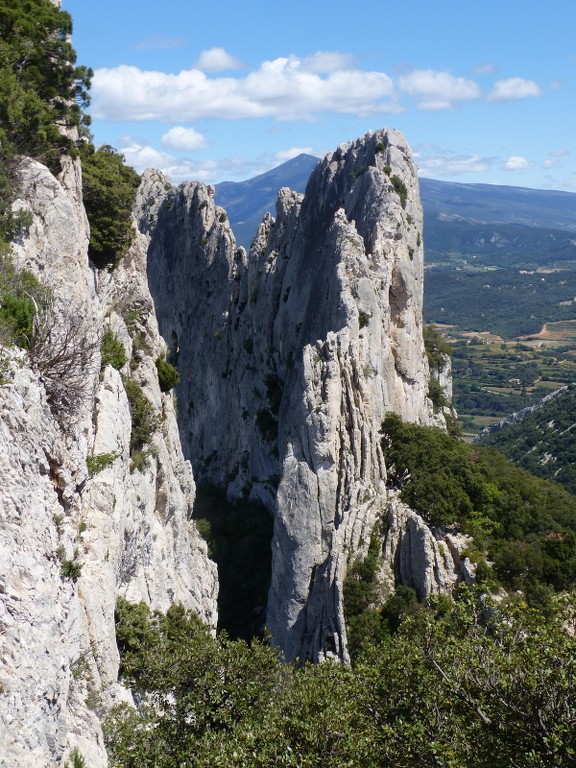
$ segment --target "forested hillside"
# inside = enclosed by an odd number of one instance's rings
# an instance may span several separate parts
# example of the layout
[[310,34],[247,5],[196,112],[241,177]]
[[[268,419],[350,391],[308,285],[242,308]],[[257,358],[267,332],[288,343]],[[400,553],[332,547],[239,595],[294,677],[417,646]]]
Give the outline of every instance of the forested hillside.
[[501,428],[481,435],[481,443],[495,447],[520,466],[539,476],[561,484],[572,493],[576,493],[576,442],[575,438],[576,420],[576,384],[570,384],[542,402],[533,407],[530,413],[524,417],[503,424]]

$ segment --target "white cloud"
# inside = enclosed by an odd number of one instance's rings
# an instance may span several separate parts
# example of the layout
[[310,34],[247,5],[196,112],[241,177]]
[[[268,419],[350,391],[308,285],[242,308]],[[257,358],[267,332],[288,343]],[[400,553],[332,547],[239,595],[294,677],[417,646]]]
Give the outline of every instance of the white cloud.
[[474,71],[479,74],[490,74],[496,72],[496,66],[491,63],[487,63],[482,65],[477,66]]
[[531,166],[531,164],[529,160],[522,156],[511,156],[505,161],[503,165],[503,169],[509,171],[514,171],[523,170]]
[[205,72],[220,72],[228,70],[234,70],[242,68],[241,62],[230,54],[222,47],[214,47],[204,51],[200,55],[195,67]]
[[[185,70],[175,74],[141,70],[133,66],[97,69],[94,75],[92,89],[92,114],[95,119],[127,120],[193,121],[204,118],[233,119],[267,117],[279,120],[309,119],[321,112],[364,115],[399,111],[393,100],[394,88],[391,78],[381,72],[352,69],[332,69],[323,75],[314,70],[331,68],[338,64],[337,54],[321,54],[307,59],[289,57],[263,62],[259,68],[244,77],[209,77],[198,69]],[[346,63],[345,56],[339,63]]]
[[161,142],[164,147],[177,151],[191,151],[206,147],[208,144],[204,136],[192,128],[186,128],[179,126],[172,128],[161,137]]
[[140,172],[148,168],[156,168],[160,169],[173,159],[170,155],[159,151],[148,145],[142,144],[128,137],[124,137],[120,142],[120,151],[124,156],[127,164],[133,167]]
[[175,38],[162,35],[154,35],[144,39],[139,42],[136,47],[137,50],[146,50],[144,51],[169,49],[182,46],[186,43],[185,38]]
[[436,177],[443,176],[455,176],[468,173],[478,173],[488,170],[493,164],[491,160],[476,154],[468,155],[454,155],[447,153],[427,156],[417,155],[417,159],[420,175]]
[[314,155],[315,154],[312,147],[292,147],[292,148],[278,152],[274,155],[274,159],[280,162],[284,162],[294,158],[302,154]]
[[496,81],[488,97],[492,101],[521,99],[531,97],[537,97],[541,95],[541,91],[538,85],[534,81],[525,79],[518,77],[514,77]]
[[304,58],[302,61],[304,68],[311,72],[319,74],[324,74],[335,71],[353,69],[354,67],[354,56],[338,52],[326,51],[319,51],[311,56]]
[[417,99],[419,108],[427,110],[437,110],[450,108],[460,101],[478,99],[481,95],[481,90],[475,82],[461,77],[455,77],[449,73],[430,70],[415,70],[409,74],[400,77],[399,84],[401,90]]
[[547,158],[544,161],[542,165],[543,168],[548,169],[552,168],[558,165],[561,159],[570,155],[571,154],[570,150],[566,149],[561,149],[549,153]]
[[186,157],[175,157],[165,152],[161,152],[139,140],[125,135],[119,141],[120,150],[125,157],[127,163],[136,169],[140,173],[149,168],[156,168],[169,177],[173,183],[179,183],[183,181],[194,180],[212,184],[224,180],[242,180],[261,174],[277,165],[278,161],[268,156],[250,160],[234,158],[192,160]]

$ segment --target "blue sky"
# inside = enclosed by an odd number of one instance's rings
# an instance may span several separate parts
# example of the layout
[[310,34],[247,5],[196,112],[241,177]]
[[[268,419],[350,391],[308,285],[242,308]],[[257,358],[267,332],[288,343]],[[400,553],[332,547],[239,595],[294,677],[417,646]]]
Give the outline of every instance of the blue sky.
[[250,178],[301,152],[320,155],[373,129],[388,127],[402,130],[413,148],[421,175],[439,179],[576,191],[576,6],[573,0],[554,0],[546,4],[532,0],[484,0],[472,4],[459,0],[414,0],[410,3],[360,0],[339,4],[325,0],[293,0],[284,3],[180,0],[98,0],[62,0],[62,8],[72,14],[78,63],[94,68],[91,108],[94,141],[114,145],[138,171],[151,166],[166,171],[175,182],[191,178],[209,183]]

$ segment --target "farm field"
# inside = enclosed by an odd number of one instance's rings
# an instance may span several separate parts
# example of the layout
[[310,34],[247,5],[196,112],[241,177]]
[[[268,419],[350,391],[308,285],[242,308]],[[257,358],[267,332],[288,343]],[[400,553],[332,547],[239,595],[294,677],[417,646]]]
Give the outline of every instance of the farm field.
[[550,323],[541,333],[526,338],[510,341],[486,332],[476,334],[460,330],[453,326],[437,326],[452,348],[453,381],[454,393],[453,401],[465,436],[472,437],[488,425],[535,403],[547,394],[565,385],[576,381],[576,320],[571,323]]

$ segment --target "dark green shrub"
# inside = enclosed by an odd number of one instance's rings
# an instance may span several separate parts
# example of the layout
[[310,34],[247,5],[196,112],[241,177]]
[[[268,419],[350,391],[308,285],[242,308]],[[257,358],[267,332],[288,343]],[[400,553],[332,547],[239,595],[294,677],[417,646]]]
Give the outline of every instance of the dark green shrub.
[[82,109],[89,103],[88,90],[92,73],[90,69],[75,66],[76,54],[70,43],[72,24],[70,15],[56,7],[51,0],[3,0],[0,10],[0,140],[5,160],[23,154],[38,159],[57,172],[60,168],[61,154],[75,154],[74,142],[62,128],[81,128],[90,120],[82,114]]
[[449,402],[446,397],[443,389],[437,377],[431,376],[429,380],[428,395],[432,402],[434,410],[437,411],[444,407],[449,406]]
[[368,326],[371,318],[371,315],[363,311],[359,311],[359,325],[360,329],[361,329]]
[[437,369],[443,366],[452,353],[452,348],[444,339],[440,331],[432,324],[423,326],[423,337],[425,350],[428,361],[430,367]]
[[[383,448],[391,482],[401,485],[401,498],[432,525],[455,525],[473,537],[473,547],[476,561],[486,560],[492,564],[492,575],[508,588],[523,591],[529,600],[539,599],[547,593],[540,585],[559,591],[573,588],[576,578],[576,499],[561,487],[536,477],[517,467],[495,450],[467,444],[453,438],[438,428],[428,428],[402,422],[396,415],[388,414],[383,425]],[[487,578],[487,564],[483,569],[483,579]]]
[[344,583],[343,591],[344,595],[344,609],[347,620],[360,614],[372,605],[377,599],[377,591],[376,576],[379,564],[380,544],[378,537],[374,534],[371,538],[368,552],[365,558],[355,561],[348,569]]
[[106,327],[102,337],[100,348],[101,354],[101,362],[102,368],[108,365],[110,365],[119,371],[125,365],[128,359],[124,346],[114,333],[110,327]]
[[124,378],[124,387],[129,401],[132,424],[130,443],[130,452],[133,459],[150,443],[155,431],[160,427],[160,417],[152,403],[144,393],[140,385],[134,379]]
[[60,572],[62,577],[71,579],[75,583],[81,575],[82,567],[82,563],[78,561],[79,552],[77,548],[74,549],[73,557],[70,559],[66,557],[64,548],[61,544],[57,551],[57,554],[60,561]]
[[113,463],[119,455],[117,452],[108,453],[94,454],[87,457],[86,462],[89,475],[92,477],[102,471]]
[[85,759],[82,754],[77,748],[71,749],[71,751],[64,765],[64,768],[86,768],[86,763]]
[[405,183],[396,175],[390,176],[390,180],[395,190],[399,196],[401,202],[402,208],[405,208],[407,199],[407,189]]
[[30,349],[33,330],[33,323],[36,311],[44,308],[49,298],[49,292],[32,273],[26,270],[17,270],[9,256],[0,257],[0,339],[6,344],[15,344],[25,349]]
[[160,388],[163,393],[167,393],[180,383],[180,374],[174,366],[163,358],[160,357],[156,359],[156,366]]
[[82,147],[83,199],[90,226],[89,257],[98,268],[114,269],[125,255],[133,240],[135,233],[132,218],[132,211],[140,178],[134,169],[125,165],[123,156],[108,145],[102,146],[96,151],[91,143]]

